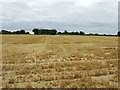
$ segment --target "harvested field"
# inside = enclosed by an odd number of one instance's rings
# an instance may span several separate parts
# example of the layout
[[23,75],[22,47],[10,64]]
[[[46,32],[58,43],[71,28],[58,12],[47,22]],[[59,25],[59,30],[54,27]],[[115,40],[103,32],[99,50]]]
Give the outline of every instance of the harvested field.
[[80,36],[48,35],[2,35],[2,60],[3,64],[2,65],[3,69],[2,74],[2,87],[5,88],[117,88],[118,86],[118,37],[94,36]]

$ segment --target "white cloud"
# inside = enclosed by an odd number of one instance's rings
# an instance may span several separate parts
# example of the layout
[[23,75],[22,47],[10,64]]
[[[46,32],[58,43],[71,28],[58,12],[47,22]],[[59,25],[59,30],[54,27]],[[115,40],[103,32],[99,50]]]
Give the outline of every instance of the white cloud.
[[[31,1],[36,2],[73,2],[73,0],[0,0],[0,2],[26,2],[24,1],[29,2]],[[74,0],[75,2],[78,1],[90,1],[103,2],[119,2],[119,0]]]

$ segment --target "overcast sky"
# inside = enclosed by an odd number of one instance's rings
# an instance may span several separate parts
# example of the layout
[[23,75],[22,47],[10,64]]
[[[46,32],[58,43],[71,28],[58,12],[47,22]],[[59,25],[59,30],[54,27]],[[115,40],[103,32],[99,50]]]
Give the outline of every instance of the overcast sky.
[[51,2],[6,2],[2,3],[2,27],[1,29],[15,30],[24,29],[28,31],[30,31],[34,28],[44,28],[57,29],[58,31],[62,31],[66,30],[71,31],[81,31],[81,30],[87,33],[91,33],[89,32],[96,33],[101,33],[112,34],[116,34],[118,30],[118,24],[117,26],[118,20],[118,3],[116,2],[98,2],[87,0],[88,1],[82,0],[78,1],[66,2],[54,2],[54,0]]

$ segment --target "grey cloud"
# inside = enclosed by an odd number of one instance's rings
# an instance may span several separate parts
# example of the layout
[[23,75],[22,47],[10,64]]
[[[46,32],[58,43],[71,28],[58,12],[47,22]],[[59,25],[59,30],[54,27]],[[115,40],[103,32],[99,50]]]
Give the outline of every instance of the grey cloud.
[[33,29],[34,27],[45,28],[55,28],[59,30],[60,31],[62,31],[66,29],[70,31],[77,31],[82,30],[86,32],[87,33],[91,32],[96,33],[94,32],[103,33],[107,33],[116,34],[117,32],[117,16],[118,12],[117,7],[117,3],[109,2],[93,2],[92,5],[88,6],[84,6],[75,2],[42,2],[38,3],[34,2],[21,2],[17,3],[13,2],[5,3],[2,4],[3,14],[2,18],[3,20],[3,28],[1,29],[7,29],[14,30],[22,28],[29,30]]

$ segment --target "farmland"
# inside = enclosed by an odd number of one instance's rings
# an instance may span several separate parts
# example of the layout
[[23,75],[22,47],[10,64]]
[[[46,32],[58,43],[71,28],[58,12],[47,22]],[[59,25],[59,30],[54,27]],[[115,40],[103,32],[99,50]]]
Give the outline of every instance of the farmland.
[[118,86],[118,37],[96,36],[80,36],[48,35],[2,35],[2,68],[3,66],[2,75],[2,87],[5,88],[117,88]]

